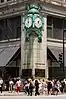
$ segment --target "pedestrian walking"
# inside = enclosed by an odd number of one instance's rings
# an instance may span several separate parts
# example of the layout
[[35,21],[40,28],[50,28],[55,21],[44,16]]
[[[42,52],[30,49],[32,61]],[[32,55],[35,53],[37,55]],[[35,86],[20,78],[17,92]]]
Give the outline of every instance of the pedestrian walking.
[[24,86],[24,90],[27,95],[29,96],[29,83],[30,82],[26,81]]
[[34,86],[33,85],[32,80],[30,80],[29,87],[29,91],[31,97],[32,95]]
[[47,84],[48,94],[51,94],[52,88],[52,84],[50,79]]
[[9,92],[12,92],[13,91],[13,87],[14,83],[12,80],[13,79],[10,79],[9,84]]
[[1,79],[0,77],[0,89],[1,93],[2,93],[3,81],[2,77]]
[[38,95],[40,95],[39,90],[39,84],[38,80],[35,80],[35,96]]
[[21,80],[19,79],[17,79],[16,86],[16,92],[20,92],[21,82]]

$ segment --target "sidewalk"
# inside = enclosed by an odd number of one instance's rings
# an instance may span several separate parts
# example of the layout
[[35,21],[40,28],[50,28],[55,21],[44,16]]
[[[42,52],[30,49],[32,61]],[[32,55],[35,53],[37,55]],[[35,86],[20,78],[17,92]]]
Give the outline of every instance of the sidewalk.
[[12,92],[12,93],[8,91],[2,91],[4,92],[0,93],[0,96],[24,96],[25,94],[25,96],[27,95],[23,92],[18,92],[20,93],[14,92]]
[[[26,92],[22,92],[16,93],[18,92],[12,92],[12,93],[8,91],[2,91],[4,92],[0,93],[0,96],[26,96],[28,95],[24,93]],[[57,95],[39,95],[42,96],[55,96]],[[62,93],[64,94],[58,94],[57,96],[60,95],[66,95],[66,93]],[[35,96],[34,93],[33,96]]]

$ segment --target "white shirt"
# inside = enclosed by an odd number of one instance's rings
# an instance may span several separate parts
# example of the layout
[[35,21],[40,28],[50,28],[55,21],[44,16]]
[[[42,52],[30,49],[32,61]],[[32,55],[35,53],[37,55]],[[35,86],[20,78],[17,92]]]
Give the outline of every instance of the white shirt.
[[13,85],[13,81],[9,81],[9,84],[12,85]]
[[21,85],[21,81],[20,80],[16,82],[16,84],[19,88]]
[[0,81],[0,88],[2,86],[3,82],[2,78]]

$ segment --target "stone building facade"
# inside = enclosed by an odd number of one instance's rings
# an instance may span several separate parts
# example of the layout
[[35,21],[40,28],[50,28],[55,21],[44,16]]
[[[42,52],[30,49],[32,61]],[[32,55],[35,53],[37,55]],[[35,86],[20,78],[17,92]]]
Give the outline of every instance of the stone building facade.
[[[0,75],[3,77],[8,78],[9,76],[14,77],[20,76],[24,78],[25,77],[44,77],[48,78],[49,76],[50,78],[57,77],[64,77],[66,74],[66,30],[65,32],[66,26],[66,0],[0,0]],[[31,35],[30,36],[30,40],[27,42],[25,42],[25,32],[26,34],[25,27],[25,19],[23,22],[23,17],[28,15],[28,11],[27,6],[29,7],[31,5],[39,5],[40,7],[39,11],[39,15],[43,17],[44,19],[42,24],[43,30],[41,31],[42,33],[42,42],[38,42],[38,36],[36,33],[36,29],[31,27],[30,31]],[[34,25],[38,28],[35,24]],[[29,25],[28,28],[30,25],[29,23]],[[34,11],[33,13],[35,13]],[[40,29],[39,30],[40,32]]]

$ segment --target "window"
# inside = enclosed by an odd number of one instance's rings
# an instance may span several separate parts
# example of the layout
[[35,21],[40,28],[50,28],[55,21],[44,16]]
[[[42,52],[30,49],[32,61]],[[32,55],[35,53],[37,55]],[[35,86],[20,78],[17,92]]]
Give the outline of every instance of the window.
[[48,16],[50,17],[47,17],[47,24],[48,26],[52,26],[52,17]]
[[47,36],[50,38],[52,38],[52,28],[51,27],[47,27]]
[[61,31],[63,31],[62,27],[63,21],[62,19],[48,16],[47,19],[47,34],[48,38],[61,39],[63,38],[63,33],[62,35],[63,32]]
[[62,39],[62,23],[63,23],[62,19],[57,18],[53,18],[53,38],[58,39]]
[[12,38],[19,38],[21,35],[21,19],[19,15],[18,17],[14,17],[12,20]]
[[48,16],[50,17],[47,17],[47,34],[48,38],[52,38],[53,35],[52,32],[53,34],[52,29],[53,25],[52,22],[52,20],[53,22],[52,17]]
[[16,38],[20,38],[21,36],[21,27],[17,27],[17,33]]
[[8,38],[6,26],[6,20],[0,20],[0,41],[3,40],[9,39]]
[[0,20],[0,42],[2,40],[6,40],[20,38],[21,36],[21,20],[20,16],[15,17],[6,19]]

